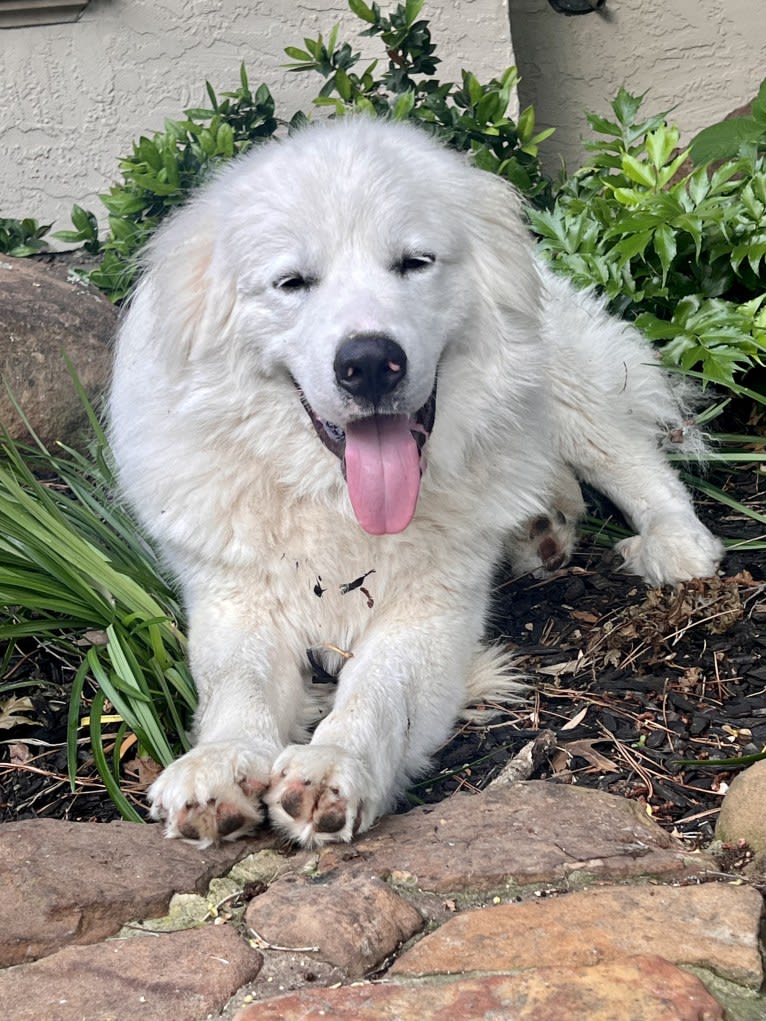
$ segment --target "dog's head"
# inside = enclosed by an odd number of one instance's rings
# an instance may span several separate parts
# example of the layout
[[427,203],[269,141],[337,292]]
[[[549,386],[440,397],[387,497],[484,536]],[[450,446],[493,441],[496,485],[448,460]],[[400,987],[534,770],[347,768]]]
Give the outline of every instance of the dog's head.
[[[169,227],[154,250],[161,254],[173,232],[189,252],[192,227],[198,238],[210,237],[193,256],[198,309],[188,309],[188,358],[228,357],[226,351],[237,351],[237,372],[284,379],[293,389],[296,406],[302,404],[321,441],[338,459],[359,524],[372,535],[403,531],[415,513],[425,450],[441,402],[439,380],[453,359],[462,357],[472,371],[482,371],[482,333],[497,332],[501,307],[533,317],[537,282],[514,195],[496,178],[471,168],[463,157],[444,149],[421,131],[406,125],[357,118],[310,127],[280,143],[267,145],[229,167]],[[512,288],[501,279],[514,276]]]

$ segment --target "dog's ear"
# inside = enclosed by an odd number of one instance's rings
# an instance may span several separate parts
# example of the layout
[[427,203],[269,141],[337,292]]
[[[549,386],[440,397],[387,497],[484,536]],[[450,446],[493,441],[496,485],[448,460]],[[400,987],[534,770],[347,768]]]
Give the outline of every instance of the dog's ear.
[[230,276],[220,272],[220,231],[216,229],[216,218],[203,195],[175,214],[159,228],[147,246],[142,259],[144,275],[139,287],[137,300],[147,297],[151,315],[152,344],[157,353],[179,365],[202,357],[218,346],[225,339],[226,327],[236,304],[236,287]]
[[513,187],[496,175],[472,168],[470,172],[470,195],[467,212],[469,230],[476,255],[475,263],[479,277],[478,284],[489,299],[502,308],[518,312],[536,320],[539,314],[541,282],[537,266],[534,243],[524,220],[521,199]]

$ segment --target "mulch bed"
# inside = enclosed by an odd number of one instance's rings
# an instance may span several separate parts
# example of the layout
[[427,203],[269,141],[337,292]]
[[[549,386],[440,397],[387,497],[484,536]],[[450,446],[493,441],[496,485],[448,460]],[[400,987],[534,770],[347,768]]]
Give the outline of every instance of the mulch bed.
[[[723,577],[688,583],[677,589],[648,589],[638,579],[622,574],[615,554],[585,540],[571,565],[550,579],[498,580],[492,631],[515,647],[519,667],[534,685],[528,702],[504,707],[490,722],[465,724],[440,752],[429,777],[413,786],[404,805],[440,801],[455,791],[481,789],[542,729],[553,731],[556,744],[532,776],[602,790],[637,800],[663,826],[697,845],[710,840],[723,793],[742,764],[716,767],[705,762],[760,753],[766,748],[766,552],[729,552]],[[13,726],[0,715],[0,820],[41,817],[107,821],[118,816],[101,783],[83,737],[78,785],[73,793],[66,777],[66,725],[72,664],[46,646],[29,644],[27,654],[8,663],[4,682],[27,678],[45,681],[13,694],[31,698],[31,707],[17,710],[30,721]],[[701,509],[718,535],[758,535],[757,526],[712,503]],[[737,495],[763,510],[763,472],[739,473]],[[142,812],[146,778],[135,766],[125,788]]]

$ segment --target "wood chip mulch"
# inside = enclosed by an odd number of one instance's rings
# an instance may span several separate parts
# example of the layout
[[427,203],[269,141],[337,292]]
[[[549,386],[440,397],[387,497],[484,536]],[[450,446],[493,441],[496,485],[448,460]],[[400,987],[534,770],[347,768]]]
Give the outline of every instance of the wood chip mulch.
[[441,800],[449,790],[482,788],[498,774],[509,759],[542,730],[553,731],[556,745],[533,776],[602,790],[640,801],[659,824],[696,844],[711,839],[720,802],[732,778],[745,765],[711,766],[706,762],[757,755],[766,749],[766,557],[762,552],[728,555],[726,576],[690,582],[676,589],[648,589],[637,579],[621,574],[614,554],[591,549],[558,576],[541,581],[526,579],[500,585],[495,629],[515,646],[519,669],[528,674],[534,686],[531,704],[504,708],[503,714],[487,725],[468,724],[442,751],[440,777],[415,788],[411,794],[424,801]]

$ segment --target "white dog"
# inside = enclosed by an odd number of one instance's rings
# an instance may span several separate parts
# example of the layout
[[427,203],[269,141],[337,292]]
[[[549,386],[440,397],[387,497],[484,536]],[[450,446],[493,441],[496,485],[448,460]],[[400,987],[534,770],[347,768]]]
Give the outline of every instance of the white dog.
[[[582,500],[574,474],[606,493],[624,512],[638,533],[620,545],[628,569],[657,585],[715,572],[722,546],[695,517],[690,499],[659,448],[663,431],[683,429],[683,409],[640,335],[540,265],[511,189],[410,126],[361,118],[314,126],[235,161],[159,230],[147,254],[147,269],[119,332],[111,404],[111,436],[124,491],[180,581],[189,618],[191,666],[199,692],[194,748],[168,767],[151,788],[152,814],[166,821],[166,833],[205,843],[246,833],[262,822],[264,802],[276,827],[305,845],[350,839],[389,809],[408,778],[422,771],[467,701],[504,685],[505,658],[481,646],[491,575],[508,542],[519,570],[556,568],[569,553]],[[339,671],[334,706],[307,739],[313,701],[304,682],[312,667]]]

